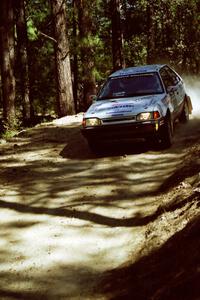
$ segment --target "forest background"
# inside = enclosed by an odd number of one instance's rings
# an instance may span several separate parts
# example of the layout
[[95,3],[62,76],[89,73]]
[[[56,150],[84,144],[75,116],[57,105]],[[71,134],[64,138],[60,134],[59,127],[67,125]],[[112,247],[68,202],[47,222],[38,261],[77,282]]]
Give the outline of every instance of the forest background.
[[59,117],[85,111],[91,103],[91,96],[96,93],[108,75],[119,68],[154,63],[168,63],[173,67],[183,76],[188,75],[198,77],[200,70],[200,0],[148,0],[50,0],[0,0],[0,63],[1,67],[0,88],[0,129],[1,133],[12,131],[21,127],[34,125],[42,117],[52,116]]

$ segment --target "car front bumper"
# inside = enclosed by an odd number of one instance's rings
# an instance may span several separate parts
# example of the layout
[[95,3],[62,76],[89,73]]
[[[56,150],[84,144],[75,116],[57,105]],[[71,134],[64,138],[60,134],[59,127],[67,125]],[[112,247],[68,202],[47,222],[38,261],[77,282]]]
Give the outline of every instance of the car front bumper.
[[160,128],[163,124],[163,122],[159,121],[152,121],[150,122],[143,122],[120,124],[110,125],[91,127],[82,128],[81,131],[84,137],[88,140],[95,140],[99,142],[102,141],[125,140],[128,140],[140,138],[143,139],[149,138],[153,136],[159,135]]

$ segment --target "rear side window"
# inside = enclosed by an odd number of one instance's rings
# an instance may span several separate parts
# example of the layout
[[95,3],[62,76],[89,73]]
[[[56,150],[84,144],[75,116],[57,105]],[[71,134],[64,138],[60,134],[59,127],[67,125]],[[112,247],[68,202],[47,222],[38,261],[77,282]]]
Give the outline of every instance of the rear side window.
[[180,80],[179,76],[171,69],[168,67],[166,67],[166,69],[173,83],[173,85],[177,85]]
[[160,74],[162,79],[165,86],[165,88],[167,88],[171,86],[176,86],[180,80],[180,79],[177,74],[170,69],[171,68],[166,67],[162,69],[161,68]]

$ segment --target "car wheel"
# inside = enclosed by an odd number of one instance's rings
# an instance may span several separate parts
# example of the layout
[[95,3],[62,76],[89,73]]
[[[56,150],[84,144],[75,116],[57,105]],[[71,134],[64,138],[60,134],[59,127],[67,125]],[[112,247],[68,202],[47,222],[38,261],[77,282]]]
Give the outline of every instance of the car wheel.
[[185,99],[184,104],[184,106],[180,116],[179,119],[179,120],[181,123],[185,123],[188,122],[189,118],[189,111],[187,102]]
[[170,116],[167,116],[165,120],[165,124],[163,126],[161,130],[160,137],[160,141],[159,139],[160,145],[160,146],[164,148],[168,148],[172,145],[173,139],[173,123]]

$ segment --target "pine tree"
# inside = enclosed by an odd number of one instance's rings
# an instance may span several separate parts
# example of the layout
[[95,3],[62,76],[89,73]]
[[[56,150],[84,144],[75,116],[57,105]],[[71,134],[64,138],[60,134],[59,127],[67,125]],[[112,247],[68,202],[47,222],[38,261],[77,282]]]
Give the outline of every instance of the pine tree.
[[67,34],[66,11],[66,6],[65,1],[61,0],[51,0],[53,22],[54,26],[54,37],[56,41],[55,46],[55,60],[56,68],[57,90],[57,112],[59,117],[72,114],[74,113],[74,105],[73,96],[72,81],[70,60],[69,47]]
[[1,11],[0,18],[0,63],[1,69],[2,87],[3,109],[3,117],[7,127],[11,129],[15,126],[15,87],[14,64],[14,54],[15,56],[14,49],[14,15],[13,0],[0,0],[0,13]]

